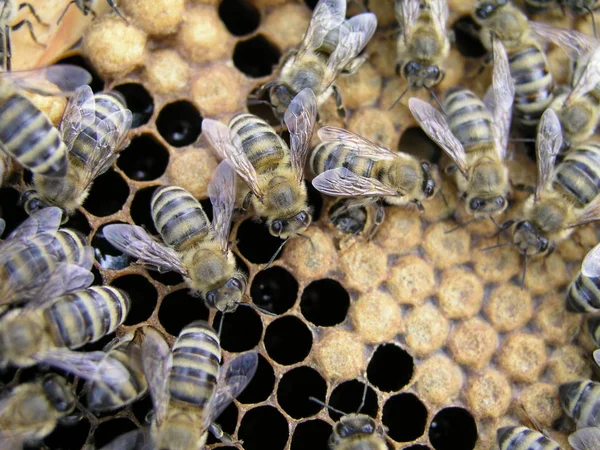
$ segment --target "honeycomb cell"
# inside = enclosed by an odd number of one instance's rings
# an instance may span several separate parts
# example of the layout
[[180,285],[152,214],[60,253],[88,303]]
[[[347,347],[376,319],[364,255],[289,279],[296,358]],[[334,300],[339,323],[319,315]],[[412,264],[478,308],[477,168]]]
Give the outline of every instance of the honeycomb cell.
[[409,255],[400,259],[392,270],[392,272],[389,283],[390,289],[395,298],[399,303],[417,305],[421,304],[433,293],[435,282],[435,277],[433,267],[421,258],[415,255]]
[[117,166],[131,179],[137,181],[148,181],[157,179],[163,175],[167,167],[169,159],[169,154],[166,148],[150,134],[142,134],[133,138],[130,144],[126,149],[122,151],[117,161]]
[[121,210],[129,194],[129,188],[127,184],[121,176],[110,168],[108,171],[96,178],[87,198],[84,204],[85,210],[98,217],[104,217],[115,213]]
[[0,188],[0,216],[5,222],[5,229],[3,233],[4,237],[8,236],[14,229],[28,217],[20,205],[19,201],[20,195],[18,191],[12,188]]
[[150,54],[143,74],[144,80],[152,92],[159,94],[172,94],[177,93],[186,88],[189,82],[190,70],[189,66],[177,52],[170,49],[159,49]]
[[292,437],[291,450],[304,450],[308,448],[315,450],[329,450],[328,444],[329,438],[332,432],[332,426],[328,423],[322,420],[316,420],[311,420],[300,423],[296,426]]
[[398,144],[398,150],[402,152],[407,153],[419,159],[438,165],[443,153],[439,146],[430,139],[419,126],[406,129],[402,134]]
[[[335,84],[340,88],[344,106],[352,110],[373,104],[377,101],[382,89],[382,78],[373,66],[367,60],[356,73],[349,76],[339,77]],[[377,111],[381,114],[381,111]]]
[[379,244],[385,247],[386,243],[392,243],[396,246],[404,251],[410,251],[411,248],[421,243],[422,239],[422,225],[419,212],[414,210],[397,207],[386,208],[386,216],[384,221],[375,235],[375,241]]
[[[185,189],[197,198],[202,198],[207,196],[207,187],[218,164],[217,159],[213,156],[212,151],[205,148],[188,148],[185,152],[174,155],[167,170],[167,174],[171,183]],[[195,170],[188,170],[191,166]]]
[[418,394],[425,402],[440,405],[447,404],[457,397],[462,386],[463,382],[463,374],[458,365],[445,355],[440,354],[432,356],[419,364],[417,368],[416,385],[416,390]]
[[86,58],[80,55],[74,55],[64,58],[60,59],[57,63],[62,64],[70,64],[75,65],[84,69],[88,71],[92,76],[92,81],[89,85],[94,93],[101,92],[104,88],[104,81],[100,77],[96,71]]
[[103,280],[102,276],[100,272],[96,267],[92,267],[91,270],[90,270],[94,277],[94,279],[92,283],[92,285],[98,285],[98,286],[103,284]]
[[482,242],[478,251],[473,252],[473,259],[475,272],[484,280],[488,282],[505,283],[514,276],[520,273],[521,269],[520,255],[512,246],[506,247],[500,247],[487,250],[485,249],[498,243],[493,239],[489,239]]
[[242,109],[245,103],[247,94],[246,86],[247,80],[237,69],[224,64],[214,64],[204,69],[196,74],[196,78],[192,82],[192,97],[193,101],[199,108],[203,117],[207,117],[228,112],[232,113],[237,112]]
[[314,357],[316,362],[322,373],[327,380],[344,379],[351,379],[363,374],[366,367],[365,354],[365,349],[362,343],[358,342],[353,333],[340,329],[327,329],[321,336],[315,347]]
[[[365,414],[376,419],[378,411],[378,404],[376,392],[369,386],[357,380],[351,380],[342,383],[335,388],[332,392],[329,401],[329,406],[347,414],[357,413],[361,414]],[[329,416],[335,421],[339,421],[342,416],[332,409],[328,409]]]
[[457,325],[451,334],[448,346],[455,360],[459,363],[475,369],[480,369],[484,367],[488,364],[495,352],[498,344],[498,338],[495,330],[486,322],[479,318],[473,318]]
[[259,26],[260,20],[260,13],[252,3],[245,0],[223,0],[219,6],[219,16],[231,34],[235,36],[243,36],[251,33]]
[[134,325],[146,321],[151,315],[156,305],[158,296],[156,289],[145,277],[138,275],[127,275],[118,278],[112,281],[111,285],[126,291],[131,300],[131,308],[123,325]]
[[515,285],[503,284],[495,288],[490,294],[488,302],[484,309],[488,319],[497,331],[511,331],[522,327],[529,321],[533,313],[533,306],[531,296],[529,292]]
[[[190,294],[188,289],[181,289],[173,292],[165,296],[160,305],[158,313],[158,318],[165,331],[174,336],[178,336],[183,327],[195,320],[207,320],[209,315],[208,309],[201,298],[195,297]],[[185,314],[181,313],[185,310]]]
[[[132,259],[132,258],[113,247],[103,235],[103,230],[105,226],[110,224],[105,224],[98,229],[92,238],[91,244],[94,249],[95,257],[101,268],[111,270],[119,270],[128,267]],[[122,223],[120,222],[112,222],[115,223]]]
[[546,348],[543,339],[530,334],[522,333],[514,333],[507,337],[506,341],[503,343],[499,358],[499,364],[505,374],[519,382],[533,382],[539,378],[546,364]]
[[404,450],[432,450],[427,445],[417,444],[416,445],[412,445],[404,448]]
[[132,404],[131,409],[133,414],[140,424],[145,425],[149,425],[151,417],[150,413],[153,411],[153,406],[152,399],[150,395],[146,395],[146,396]]
[[[353,132],[379,145],[389,149],[394,148],[396,143],[395,139],[397,139],[391,112],[382,110],[372,107],[365,107],[359,109],[353,114],[348,123],[348,129]],[[412,209],[409,205],[406,209]]]
[[143,85],[138,83],[126,83],[115,87],[114,90],[120,92],[125,97],[127,108],[131,110],[132,114],[132,128],[136,128],[146,124],[150,119],[154,111],[154,101],[151,95]]
[[544,299],[535,309],[534,321],[544,338],[548,341],[559,345],[563,345],[572,341],[581,327],[582,319],[581,314],[575,314],[567,313],[564,295],[553,295],[552,297]]
[[[543,382],[537,382],[525,387],[519,394],[518,401],[522,405],[523,413],[532,421],[541,426],[545,426],[550,427],[561,415],[561,408],[559,400],[558,390],[557,386]],[[527,419],[524,417],[522,423]]]
[[277,47],[262,35],[257,35],[247,40],[240,41],[236,44],[233,55],[233,61],[236,68],[251,78],[260,78],[271,74],[274,66],[276,66],[281,55]]
[[117,418],[101,423],[95,431],[94,436],[95,443],[98,448],[100,448],[106,445],[114,439],[119,436],[137,428],[131,420],[124,418]]
[[309,206],[309,211],[311,215],[311,219],[312,223],[317,222],[320,218],[323,205],[323,198],[322,194],[313,187],[312,183],[307,180],[303,180],[307,191],[307,202]]
[[470,234],[463,228],[448,232],[457,226],[456,225],[444,222],[439,222],[428,227],[425,233],[425,237],[424,248],[437,268],[446,268],[451,266],[469,261],[470,257]]
[[[52,433],[45,438],[43,444],[51,449],[58,448],[62,450],[80,450],[84,445],[89,434],[91,426],[89,420],[81,420],[76,423],[63,426],[59,424]],[[69,438],[65,439],[67,433]]]
[[186,10],[186,20],[180,28],[177,37],[179,43],[178,48],[184,52],[184,56],[190,59],[194,62],[201,63],[227,57],[230,53],[233,42],[232,38],[218,16],[218,12],[214,7],[207,5],[199,5]]
[[397,442],[410,442],[420,437],[424,433],[427,420],[427,409],[423,404],[415,395],[408,393],[394,395],[384,403],[382,422],[388,429],[388,436]]
[[[293,3],[288,3],[268,10],[264,20],[262,29],[271,41],[281,49],[286,49],[299,44],[307,28],[311,15],[310,11],[302,5]],[[291,16],[295,20],[288,20]]]
[[406,317],[406,330],[405,335],[406,343],[410,351],[420,356],[424,356],[440,348],[444,343],[447,337],[449,329],[449,323],[434,305],[427,304],[422,306],[414,308]]
[[222,313],[217,313],[213,322],[213,327],[218,330],[221,327],[220,339],[221,347],[225,350],[232,352],[242,352],[250,350],[257,346],[262,336],[263,327],[261,319],[255,310],[241,304],[234,312],[225,314],[221,324],[221,319]]
[[472,375],[466,384],[467,388],[465,394],[467,403],[470,407],[470,411],[478,418],[488,417],[489,418],[498,418],[504,415],[510,406],[511,396],[511,387],[506,377],[501,373],[492,369],[487,369],[479,373]]
[[301,320],[294,316],[286,316],[277,319],[269,324],[265,333],[264,342],[265,347],[270,357],[276,362],[283,365],[290,365],[304,360],[310,352],[313,339],[312,334],[305,324]]
[[[373,354],[367,367],[367,376],[369,381],[381,391],[386,392],[398,391],[408,384],[413,376],[414,368],[414,364],[412,356],[400,347],[394,344],[379,345]],[[390,371],[390,367],[395,368]]]
[[168,104],[162,108],[157,118],[156,123],[157,128],[162,137],[171,145],[175,147],[181,147],[189,145],[195,142],[200,134],[201,128],[202,118],[197,109],[192,103],[184,100],[181,100]]
[[67,223],[65,225],[66,229],[67,228],[76,230],[87,236],[91,233],[91,228],[89,223],[85,215],[80,211],[82,210],[77,210],[74,215],[70,216]]
[[472,317],[480,311],[483,299],[484,291],[483,285],[479,278],[472,273],[462,268],[452,268],[445,271],[439,287],[438,296],[440,308],[447,319],[464,319]]
[[[284,241],[270,234],[267,226],[263,223],[257,222],[252,219],[246,219],[237,230],[237,248],[240,252],[249,262],[257,264],[268,263]],[[280,259],[281,253],[276,256],[275,260]]]
[[355,245],[344,252],[340,261],[345,277],[345,285],[350,288],[354,288],[363,292],[371,288],[379,286],[385,279],[387,272],[387,255],[377,246],[371,242],[365,242],[364,245]]
[[310,322],[318,326],[333,326],[342,323],[345,319],[349,307],[350,299],[349,294],[339,282],[331,279],[322,279],[311,282],[304,290],[301,296],[300,306],[303,316]]
[[366,343],[379,343],[392,340],[398,334],[404,332],[404,324],[400,307],[389,294],[380,290],[376,290],[361,295],[356,301],[352,302],[349,314],[351,321],[357,332],[363,339]]
[[258,354],[258,364],[256,372],[254,376],[246,388],[237,398],[240,403],[249,404],[259,403],[265,401],[271,394],[273,392],[275,380],[275,375],[273,369],[267,360],[260,354]]
[[571,344],[566,346],[558,347],[552,354],[548,361],[548,367],[547,374],[550,380],[557,384],[561,384],[576,381],[582,379],[587,379],[591,377],[592,373],[589,356],[583,353],[583,350]]
[[304,366],[295,368],[285,373],[279,382],[277,392],[277,400],[282,409],[290,416],[295,419],[300,419],[309,417],[316,414],[322,407],[317,403],[310,400],[309,397],[314,397],[324,402],[327,389],[326,382],[317,371],[309,367]]
[[137,190],[131,203],[130,214],[133,221],[136,225],[144,227],[150,234],[156,235],[158,234],[153,221],[151,213],[151,200],[154,192],[158,186],[151,186]]
[[293,275],[281,267],[276,266],[259,272],[255,275],[250,288],[250,295],[254,304],[261,308],[276,314],[282,314],[288,311],[295,303],[298,292],[298,284]]
[[452,27],[454,32],[456,49],[464,56],[470,58],[482,58],[487,52],[480,40],[472,34],[481,28],[473,19],[470,14],[459,18]]
[[328,219],[335,228],[340,231],[349,235],[341,242],[343,243],[362,232],[365,228],[369,219],[367,208],[361,205],[350,208],[346,208],[352,201],[352,199],[340,199],[330,207],[328,213]]
[[288,424],[283,415],[275,407],[266,405],[254,408],[249,411],[243,416],[238,432],[238,438],[244,441],[244,450],[282,450],[285,446],[288,440],[289,433]]
[[150,35],[163,36],[174,33],[183,19],[185,8],[185,0],[156,0],[149,2],[142,0],[130,0],[126,2],[122,2],[127,15],[132,17],[134,23],[145,31]]
[[432,420],[429,432],[429,439],[435,450],[472,450],[475,446],[477,439],[477,427],[473,416],[465,409],[458,407],[444,408],[436,414]]
[[547,292],[552,292],[557,288],[563,287],[571,281],[565,264],[559,254],[555,253],[545,258],[538,258],[527,265],[527,270],[525,278],[525,286],[534,294],[543,294]]
[[291,239],[285,246],[283,252],[282,259],[293,271],[296,276],[300,279],[311,279],[325,277],[328,273],[332,271],[338,262],[337,253],[331,237],[315,225],[311,225],[305,233],[311,240],[299,238]]

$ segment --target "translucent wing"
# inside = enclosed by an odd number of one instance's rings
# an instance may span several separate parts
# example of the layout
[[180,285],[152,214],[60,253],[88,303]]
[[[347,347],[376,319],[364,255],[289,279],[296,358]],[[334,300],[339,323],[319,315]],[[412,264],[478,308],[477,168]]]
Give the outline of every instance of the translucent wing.
[[379,146],[359,135],[338,127],[326,126],[319,129],[317,133],[322,142],[338,141],[343,143],[345,147],[354,147],[359,154],[366,157],[377,160],[389,160],[399,157],[388,149]]
[[103,233],[107,240],[116,248],[123,252],[157,268],[162,271],[175,271],[187,277],[187,270],[183,265],[178,254],[173,249],[169,248],[153,239],[144,229],[138,226],[123,224],[111,224],[103,228]]
[[468,177],[468,168],[466,156],[463,146],[453,134],[450,129],[443,115],[432,106],[425,101],[412,97],[409,101],[409,108],[412,114],[426,134],[442,148],[454,162],[464,176]]
[[596,427],[586,427],[578,430],[571,434],[568,439],[569,443],[574,450],[596,450],[600,449],[600,428]]
[[0,77],[4,79],[9,79],[15,83],[21,88],[29,91],[43,95],[71,95],[75,94],[77,89],[84,85],[88,84],[92,81],[92,77],[86,70],[74,65],[62,64],[31,70],[23,71],[1,72]]
[[328,33],[341,25],[345,19],[346,7],[346,0],[320,0],[314,9],[312,17],[302,41],[298,49],[297,58],[301,58],[305,54],[316,50],[322,45],[325,37]]
[[36,235],[43,233],[48,233],[53,236],[60,225],[62,216],[62,213],[60,209],[56,207],[47,207],[39,210],[35,212],[26,220],[22,223],[9,235],[7,240],[26,240]]
[[144,330],[144,339],[142,343],[142,362],[144,373],[147,379],[149,389],[152,399],[158,425],[164,420],[167,410],[169,397],[167,381],[172,364],[172,353],[167,343],[164,338],[159,332],[147,326]]
[[229,161],[235,169],[237,173],[246,183],[250,189],[257,197],[262,199],[264,195],[260,189],[257,182],[257,175],[255,169],[244,152],[241,143],[239,136],[230,133],[229,127],[217,121],[210,119],[204,119],[202,122],[202,132],[221,159]]
[[432,0],[428,3],[431,9],[431,16],[437,28],[440,32],[446,33],[446,24],[449,16],[448,3],[446,0]]
[[600,220],[600,196],[597,196],[592,202],[587,205],[579,215],[576,220],[568,225],[568,227],[574,227],[582,225]]
[[593,37],[577,31],[559,28],[549,24],[533,21],[528,21],[530,29],[538,40],[545,42],[550,41],[565,51],[571,59],[575,59],[594,49],[598,46],[599,41]]
[[298,93],[293,99],[285,112],[284,119],[290,133],[291,145],[290,153],[291,157],[291,163],[295,173],[296,181],[300,184],[304,177],[304,169],[317,116],[317,100],[312,90],[307,87]]
[[215,394],[211,401],[210,414],[207,426],[219,417],[223,411],[246,387],[253,378],[257,368],[258,362],[258,356],[256,352],[248,352],[238,356],[229,362],[226,366],[221,369],[221,373]]
[[400,31],[402,34],[404,41],[406,42],[410,34],[410,30],[412,29],[418,18],[420,10],[420,0],[395,0],[395,8],[396,16],[400,26]]
[[584,260],[582,264],[582,268],[581,270],[583,275],[590,278],[600,277],[600,244],[589,251]]
[[536,141],[536,148],[538,168],[538,174],[535,193],[536,199],[539,199],[541,194],[546,187],[551,178],[553,171],[555,159],[559,152],[562,144],[562,135],[560,122],[555,112],[551,109],[547,109],[542,116],[538,128],[538,133]]
[[208,193],[213,209],[213,220],[212,224],[214,232],[223,252],[227,252],[229,245],[229,234],[236,195],[236,177],[235,170],[226,159],[219,164],[211,181],[208,185]]
[[578,98],[583,96],[588,93],[600,83],[600,46],[599,46],[584,57],[586,61],[581,61],[585,66],[577,80],[575,80],[573,89],[569,95],[569,98]]
[[95,122],[95,100],[93,92],[89,86],[85,85],[76,90],[75,94],[69,101],[61,119],[60,128],[62,139],[69,150],[72,147],[74,140],[81,131],[92,126]]
[[600,369],[600,349],[596,349],[593,353],[593,358],[595,362],[595,363]]
[[34,357],[38,362],[47,364],[88,380],[104,380],[109,383],[116,383],[129,377],[127,369],[121,364],[106,357],[106,353],[101,351],[83,352],[77,352],[66,349],[59,348],[50,350],[40,355]]
[[329,196],[348,197],[363,196],[367,197],[380,196],[393,196],[404,195],[399,191],[386,186],[377,180],[356,175],[346,168],[342,167],[326,171],[320,174],[312,180],[313,186],[319,191]]
[[510,73],[509,63],[505,48],[499,39],[493,39],[493,49],[494,65],[492,87],[493,91],[493,106],[492,111],[494,119],[496,146],[500,159],[504,160],[506,156],[512,112],[512,108],[515,92],[515,87],[514,82]]
[[27,304],[27,309],[38,308],[60,296],[80,289],[84,289],[90,286],[94,279],[94,275],[88,270],[74,264],[62,263],[58,263],[54,270],[49,276],[47,281],[40,285],[35,292],[30,293],[30,300]]

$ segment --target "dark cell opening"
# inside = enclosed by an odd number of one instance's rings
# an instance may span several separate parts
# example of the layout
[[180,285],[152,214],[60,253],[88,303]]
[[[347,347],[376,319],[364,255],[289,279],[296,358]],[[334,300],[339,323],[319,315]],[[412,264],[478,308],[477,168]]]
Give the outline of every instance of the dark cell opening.
[[219,7],[219,15],[221,19],[226,26],[230,33],[236,36],[241,36],[249,34],[257,28],[260,22],[260,14],[254,5],[247,1],[241,0],[223,0]]
[[482,44],[478,36],[479,31],[481,28],[473,19],[470,15],[459,18],[454,24],[453,29],[455,36],[455,44],[458,51],[465,57],[478,58],[484,56],[487,52],[485,48]]
[[[283,240],[273,236],[269,233],[268,228],[264,222],[257,222],[252,219],[246,219],[239,227],[237,231],[237,247],[241,254],[250,262],[256,264],[267,263],[275,253],[283,242]],[[276,259],[277,260],[281,255],[281,251]]]
[[389,437],[398,442],[409,442],[418,438],[424,433],[427,419],[427,410],[421,401],[413,394],[399,394],[389,398],[384,405],[382,422],[388,429],[388,433]]
[[363,231],[366,225],[368,219],[367,210],[364,206],[356,206],[346,210],[346,205],[352,200],[346,199],[341,199],[332,206],[329,211],[329,219],[338,230],[348,234],[357,234]]
[[91,230],[91,228],[87,219],[83,213],[79,210],[70,216],[68,221],[65,225],[65,227],[77,230],[86,236],[88,236]]
[[315,7],[318,2],[318,0],[304,0],[304,2],[306,5],[310,10],[314,10]]
[[298,291],[298,284],[294,277],[286,270],[280,267],[272,267],[268,269],[258,272],[254,278],[250,290],[250,294],[254,303],[261,308],[277,314],[282,314],[290,309],[295,303]]
[[430,441],[435,450],[470,450],[474,448],[477,440],[477,427],[473,417],[467,410],[459,407],[452,407],[443,409],[436,414],[432,421],[429,431],[429,435]]
[[202,208],[206,214],[209,221],[212,221],[213,216],[212,211],[212,204],[208,198],[203,200],[199,200],[200,203]]
[[[96,259],[102,268],[110,270],[119,270],[129,266],[132,258],[118,250],[104,237],[103,230],[107,223],[97,230],[91,241],[91,244],[94,249]],[[115,223],[123,223],[121,222],[112,222]]]
[[80,67],[88,71],[92,76],[92,81],[89,85],[94,93],[101,92],[104,88],[104,82],[100,77],[91,64],[89,64],[87,60],[81,56],[77,55],[68,57],[62,59],[57,62],[59,64],[72,64],[76,66]]
[[339,282],[331,279],[322,279],[313,282],[306,287],[302,293],[300,305],[302,313],[307,320],[318,326],[334,326],[344,321],[350,304],[350,298],[348,293]]
[[170,144],[176,147],[182,147],[194,143],[197,139],[201,132],[202,117],[196,107],[188,101],[181,100],[164,106],[160,112],[156,121],[157,128],[162,137]]
[[299,318],[292,316],[287,316],[278,319],[269,324],[265,334],[264,344],[269,355],[276,362],[283,365],[290,365],[304,360],[310,352],[313,338],[312,334],[305,324]]
[[399,151],[410,154],[421,160],[429,161],[434,164],[439,164],[442,155],[442,151],[425,133],[420,127],[413,127],[407,129],[402,135],[398,147]]
[[309,417],[319,412],[322,406],[308,398],[312,396],[324,402],[327,389],[326,382],[316,370],[309,367],[299,367],[291,370],[283,375],[279,383],[277,394],[277,399],[279,404],[288,415],[295,419],[299,419]]
[[22,179],[23,179],[23,183],[27,185],[31,185],[32,183],[33,178],[33,174],[30,170],[23,168]]
[[[366,394],[364,404],[362,404],[365,393],[365,384],[357,380],[353,380],[342,383],[333,390],[329,401],[329,405],[334,408],[347,414],[355,413],[366,414],[373,418],[377,417],[378,405],[376,393],[371,387],[367,386]],[[341,417],[339,414],[329,409],[329,416],[335,421],[339,421]]]
[[328,446],[329,438],[332,432],[332,426],[326,422],[321,420],[311,420],[298,424],[296,427],[292,439],[291,446],[291,450],[304,450],[308,449],[315,450],[329,450]]
[[150,134],[143,134],[133,138],[129,146],[122,151],[117,161],[117,165],[130,179],[138,181],[148,181],[156,179],[163,175],[167,167],[169,159],[169,152]]
[[125,97],[128,109],[132,110],[132,128],[136,128],[147,123],[151,117],[154,110],[154,105],[153,100],[150,94],[143,85],[136,83],[129,83],[117,86],[113,89],[119,92]]
[[[44,444],[52,449],[71,450],[78,450],[82,448],[85,443],[90,431],[90,423],[87,419],[82,418],[74,423],[70,423],[77,419],[73,416],[66,418],[66,424],[57,426],[53,432],[44,439]],[[69,439],[65,439],[67,435]]]
[[[221,347],[226,350],[232,352],[241,352],[253,349],[260,341],[262,334],[262,322],[257,312],[251,308],[247,306],[240,305],[234,312],[225,314],[221,331],[220,338]],[[218,331],[221,320],[222,313],[218,313],[215,317],[213,327]]]
[[96,179],[84,204],[84,208],[90,213],[98,217],[104,217],[115,213],[121,210],[129,194],[129,187],[122,177],[110,168],[108,171],[101,175]]
[[260,78],[271,74],[274,66],[276,66],[280,57],[280,51],[262,35],[257,35],[247,40],[238,42],[234,50],[233,59],[234,64],[240,71],[253,78]]
[[179,274],[175,272],[167,272],[161,273],[157,271],[153,270],[148,270],[148,274],[149,274],[151,278],[157,281],[162,284],[170,286],[178,285],[184,281],[183,277]]
[[[369,381],[380,390],[386,392],[397,391],[408,384],[412,377],[414,369],[414,364],[412,356],[395,344],[385,344],[378,347],[374,353],[367,367],[367,376]],[[394,367],[394,370],[390,370],[390,365]]]
[[95,443],[97,448],[100,448],[106,445],[117,437],[137,428],[133,422],[128,419],[122,418],[118,418],[101,423],[95,431],[94,436]]
[[135,417],[142,426],[150,424],[150,418],[149,414],[153,409],[152,397],[148,394],[146,396],[132,404],[131,409]]
[[409,447],[405,447],[405,449],[403,450],[432,450],[427,445],[417,444]]
[[134,325],[142,322],[148,319],[154,310],[158,298],[158,294],[155,288],[145,277],[138,275],[128,275],[117,278],[110,284],[127,292],[131,300],[131,309],[123,325]]
[[94,279],[92,283],[94,285],[99,285],[97,286],[103,285],[103,281],[102,276],[100,272],[96,267],[92,267],[90,271],[91,271],[94,277]]
[[209,315],[208,309],[201,298],[192,296],[187,289],[182,289],[171,293],[164,298],[160,306],[158,314],[159,321],[167,332],[174,336],[178,336],[184,326],[195,320],[207,320]]
[[284,448],[288,439],[288,423],[281,413],[271,406],[262,406],[253,409],[247,412],[242,419],[238,433],[238,438],[244,442],[243,446],[245,450],[280,450]]
[[6,226],[2,236],[5,238],[21,223],[28,218],[28,216],[21,207],[19,203],[20,196],[19,192],[12,188],[2,188],[0,191],[0,217],[6,222]]
[[266,359],[261,355],[259,354],[257,370],[253,378],[243,392],[238,396],[238,400],[242,403],[247,404],[252,404],[261,402],[266,400],[273,391],[275,381],[275,377],[273,369]]
[[247,98],[247,106],[249,113],[253,114],[263,119],[270,125],[274,127],[282,125],[282,120],[276,117],[269,97],[268,90],[265,90],[261,93],[258,88],[250,93]]
[[308,203],[312,210],[312,222],[318,221],[321,215],[322,208],[323,204],[323,198],[321,194],[313,187],[311,182],[305,180],[305,183],[307,190]]
[[[238,418],[238,412],[237,408],[234,403],[231,403],[216,419],[215,421],[224,431],[230,435],[234,433],[237,424]],[[221,442],[213,436],[210,432],[208,436],[207,444],[212,444]]]
[[134,195],[131,205],[130,213],[134,223],[146,229],[150,234],[154,235],[158,234],[153,221],[151,213],[151,200],[154,192],[158,186],[151,186],[138,190]]

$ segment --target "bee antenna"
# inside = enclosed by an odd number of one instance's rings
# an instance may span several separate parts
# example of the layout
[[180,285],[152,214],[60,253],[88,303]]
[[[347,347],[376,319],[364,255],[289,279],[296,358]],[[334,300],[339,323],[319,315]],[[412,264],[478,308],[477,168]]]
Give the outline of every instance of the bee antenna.
[[218,330],[217,335],[220,341],[221,333],[224,321],[225,313],[221,312],[221,316],[220,318]]
[[305,239],[309,241],[313,249],[314,251],[315,249],[315,247],[313,242],[310,236],[298,233],[300,234],[296,235],[298,236]]
[[289,239],[289,237],[286,239],[285,239],[273,255],[267,264],[262,270],[266,270],[269,268],[281,251],[283,247]]
[[449,205],[445,195],[444,194],[440,185],[439,194],[441,195],[442,199],[443,200],[446,207],[449,207]]
[[523,272],[521,282],[521,290],[523,290],[524,289],[525,279],[527,267],[528,259],[528,255],[526,251],[524,254],[524,261]]
[[388,111],[393,109],[398,103],[402,98],[408,91],[410,89],[410,85],[409,84],[406,88],[394,102],[388,109]]
[[588,6],[586,5],[582,7],[590,14],[592,23],[593,32],[595,39],[597,36],[596,27],[594,14],[592,9]]
[[498,244],[480,249],[480,251],[486,251],[497,248],[507,246],[516,245],[515,243],[511,242],[506,242],[508,243]]
[[432,89],[428,87],[425,87],[425,88],[430,94],[433,98],[439,107],[442,113],[446,116],[448,116],[447,115],[442,105]]
[[368,387],[367,383],[364,383],[364,387],[361,402],[359,408],[357,409],[357,413],[361,413],[360,412],[363,408],[365,406],[366,400],[367,391]]
[[246,306],[254,310],[269,316],[276,316],[277,314],[259,307],[259,306],[256,305],[251,303],[240,303],[240,305]]
[[310,400],[326,408],[343,416],[346,416],[347,414],[331,406],[316,398],[312,396],[309,396],[309,400]]
[[450,230],[446,231],[445,234],[448,234],[458,230],[466,227],[470,224],[472,223],[480,220],[481,219],[476,217],[474,218],[469,220],[455,227]]

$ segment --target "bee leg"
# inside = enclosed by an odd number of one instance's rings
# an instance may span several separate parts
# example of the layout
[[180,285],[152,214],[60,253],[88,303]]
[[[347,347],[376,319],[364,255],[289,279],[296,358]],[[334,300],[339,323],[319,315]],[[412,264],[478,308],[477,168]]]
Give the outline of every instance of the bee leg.
[[4,37],[4,43],[5,59],[4,63],[6,71],[11,71],[12,65],[12,54],[11,35],[11,31],[10,27],[6,24],[4,32],[5,39]]
[[108,4],[115,12],[115,13],[129,25],[129,21],[127,19],[122,13],[115,3],[115,1],[113,0],[106,0]]
[[475,73],[471,75],[466,75],[466,79],[469,80],[473,80],[481,75],[492,62],[493,60],[493,56],[492,52],[488,52],[484,57],[479,67]]
[[19,10],[24,8],[28,8],[33,17],[37,20],[38,23],[46,25],[41,19],[35,10],[33,6],[29,3],[25,2],[26,3],[21,3],[19,6]]
[[231,435],[223,431],[223,429],[217,424],[213,422],[209,427],[209,430],[214,437],[222,442],[226,444],[233,445],[237,446],[243,444],[243,441],[234,441]]
[[46,44],[39,42],[33,30],[33,26],[31,22],[28,20],[23,20],[15,24],[12,28],[12,30],[15,31],[19,29],[24,25],[26,25],[29,30],[30,35],[36,44],[46,47]]
[[385,218],[385,210],[382,203],[378,202],[376,206],[376,211],[373,223],[369,232],[367,236],[367,240],[370,241],[375,235]]
[[342,100],[341,93],[335,84],[332,88],[335,102],[338,115],[343,121],[344,122],[344,126],[346,126],[346,113],[343,104]]
[[241,209],[244,213],[248,211],[250,204],[250,203],[252,196],[252,192],[248,192],[248,193],[245,197],[242,203]]
[[342,71],[343,76],[344,75],[350,75],[356,73],[358,70],[364,63],[368,58],[368,54],[364,54],[356,57],[346,65]]

